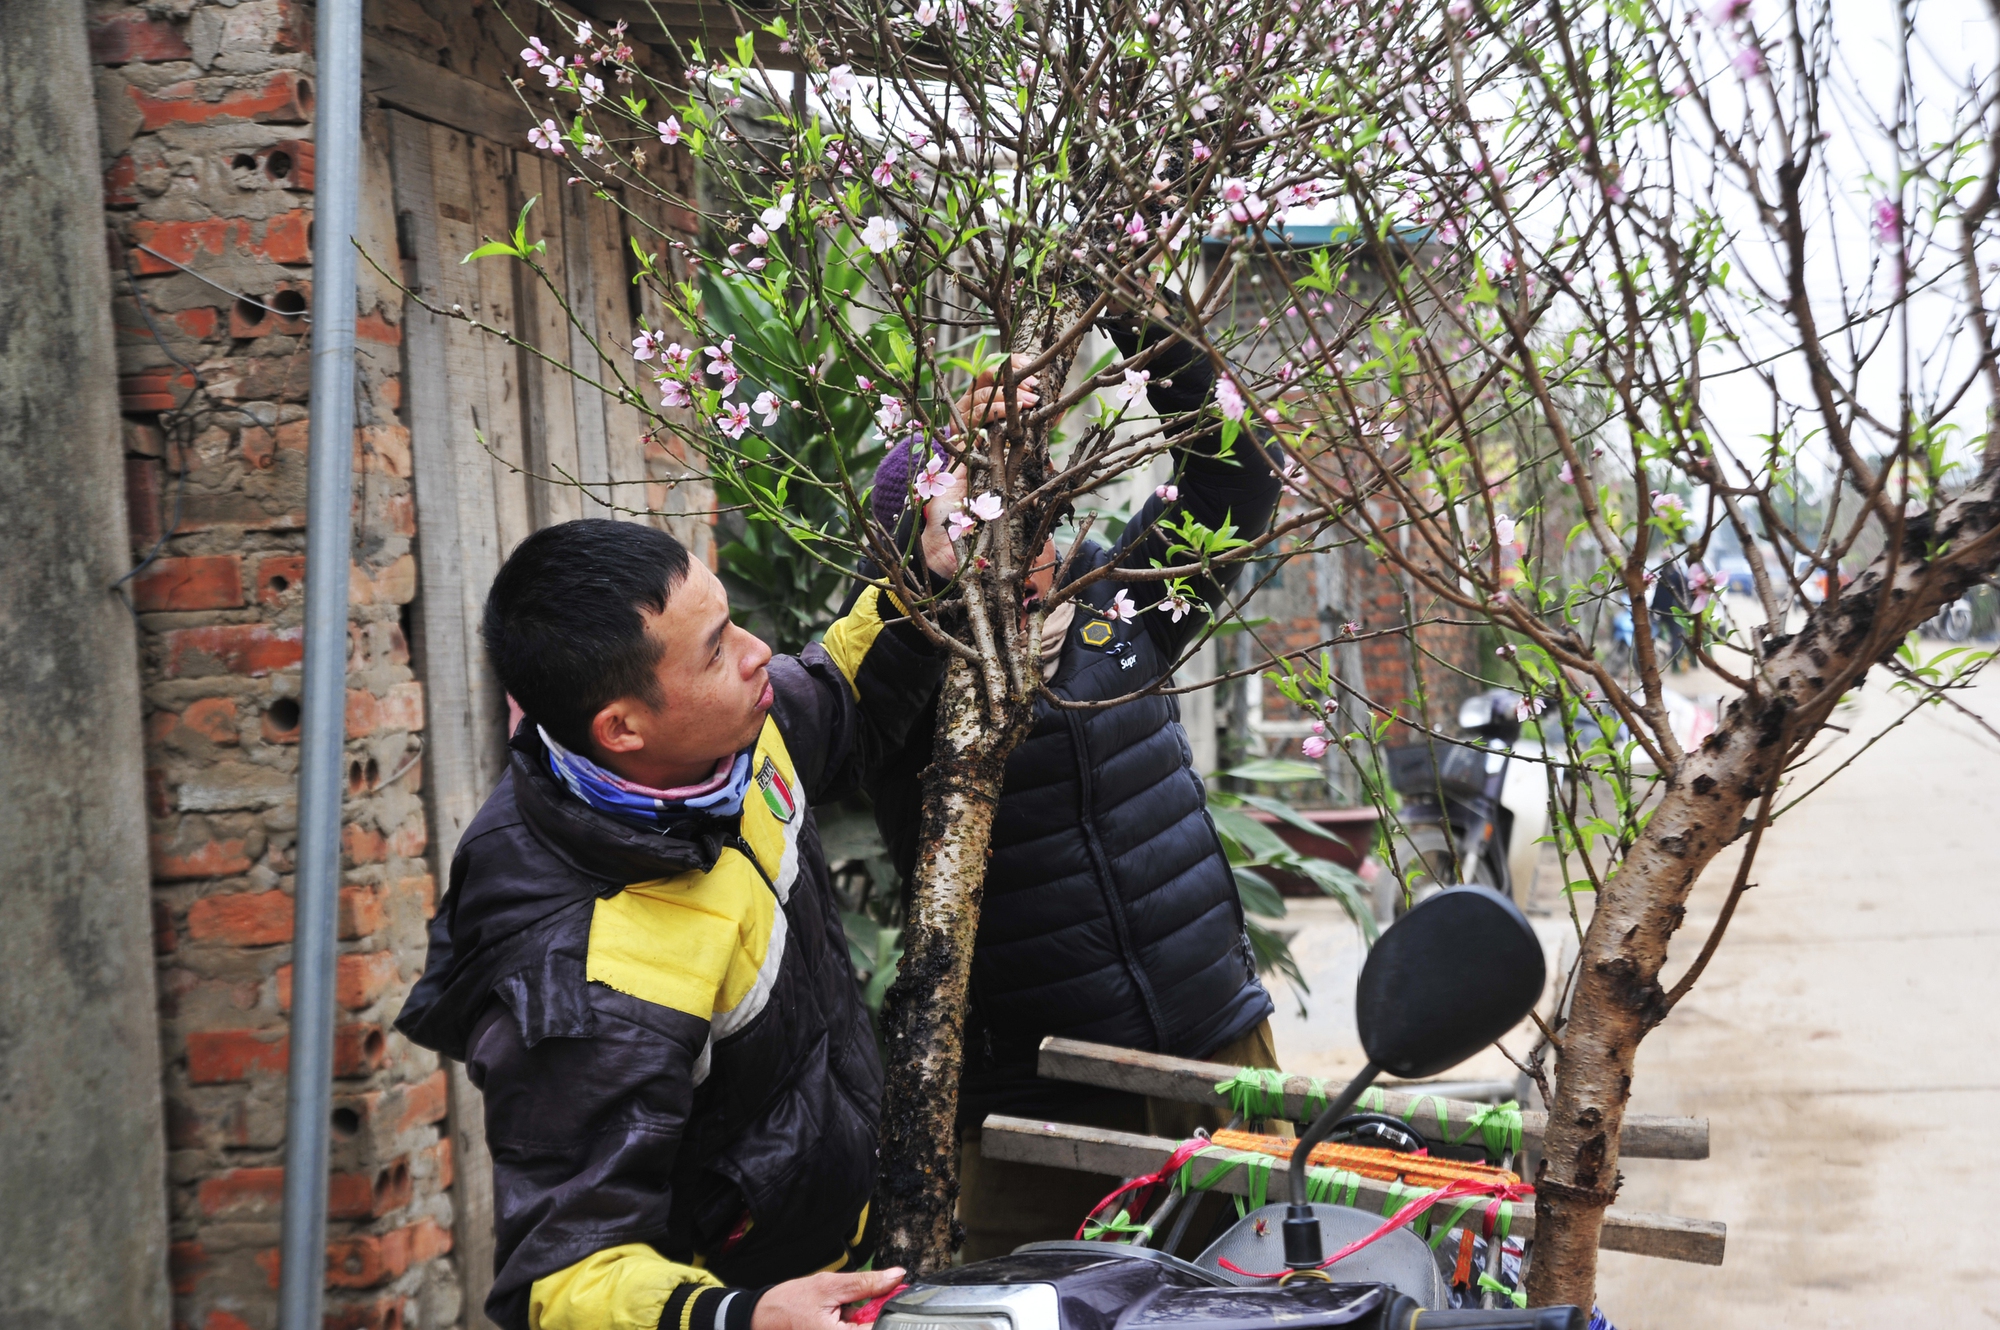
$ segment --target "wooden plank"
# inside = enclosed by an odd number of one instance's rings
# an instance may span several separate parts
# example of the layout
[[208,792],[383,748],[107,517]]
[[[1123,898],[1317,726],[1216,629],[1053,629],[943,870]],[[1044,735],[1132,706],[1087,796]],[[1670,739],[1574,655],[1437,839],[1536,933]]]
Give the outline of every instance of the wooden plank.
[[[594,343],[598,340],[598,307],[592,260],[590,194],[578,187],[563,187],[557,192],[563,224],[563,288],[570,312],[567,347],[568,363],[582,375],[595,380],[602,372]],[[610,474],[603,393],[584,377],[570,377],[578,467],[575,478],[583,485],[582,504],[584,516],[600,517],[609,514],[604,501]]]
[[[658,428],[646,451],[648,507],[653,510],[652,520],[687,546],[695,557],[713,566],[713,489],[700,471],[689,463],[686,443],[669,428]],[[655,257],[657,271],[669,279],[683,275],[686,269],[667,246],[668,227],[664,202],[649,192],[634,191],[628,198],[635,217],[627,217],[627,232]],[[679,320],[670,315],[655,286],[645,282],[638,287],[642,318],[646,325],[685,345],[694,340]],[[690,428],[694,417],[691,408],[666,408],[659,405],[658,392],[647,380],[644,390],[657,413],[671,423]]]
[[[1236,1067],[1052,1037],[1042,1043],[1037,1071],[1043,1077],[1122,1090],[1174,1101],[1204,1104],[1226,1102],[1213,1087],[1237,1073]],[[1697,1160],[1709,1157],[1709,1131],[1707,1119],[1630,1114],[1625,1118],[1620,1135],[1620,1152],[1623,1157]],[[1386,1111],[1402,1116],[1423,1105],[1411,1118],[1412,1127],[1436,1136],[1436,1103],[1445,1104],[1447,1130],[1455,1140],[1472,1129],[1472,1115],[1485,1106],[1386,1088],[1382,1093]],[[1315,1088],[1312,1078],[1294,1074],[1284,1080],[1285,1117],[1297,1121],[1308,1120],[1323,1103],[1307,1099]],[[1523,1139],[1530,1149],[1537,1148],[1546,1130],[1547,1114],[1539,1111],[1522,1110]],[[1338,1087],[1320,1086],[1322,1094]]]
[[[1057,1167],[1126,1179],[1158,1169],[1179,1142],[1129,1133],[993,1115],[983,1122],[979,1149],[984,1158]],[[1600,1244],[1602,1248],[1698,1264],[1721,1265],[1726,1244],[1726,1226],[1719,1222],[1613,1209],[1606,1210]],[[1391,1196],[1385,1184],[1363,1178],[1356,1192],[1355,1206],[1382,1214]],[[1534,1236],[1534,1205],[1508,1202],[1510,1233],[1523,1239]],[[1232,1195],[1249,1195],[1248,1169],[1234,1169],[1215,1183],[1212,1189]],[[1270,1157],[1220,1149],[1195,1167],[1212,1167],[1230,1160],[1261,1161]],[[1271,1170],[1268,1199],[1283,1200],[1286,1173],[1282,1160]]]
[[[634,311],[636,289],[630,279],[632,260],[626,244],[626,220],[616,198],[610,200],[587,198],[595,316],[601,346],[605,354],[602,381],[608,388],[639,381],[629,349],[636,333]],[[600,400],[605,424],[608,491],[613,516],[646,521],[646,463],[640,414],[630,403],[604,395]]]
[[[479,438],[495,414],[486,397],[488,336],[455,319],[446,323],[445,364],[449,418],[445,441],[455,487],[453,497],[457,507],[457,587],[467,643],[475,643],[487,593],[499,565],[494,465]],[[473,220],[471,136],[437,124],[430,127],[441,297],[445,303],[469,309],[480,301],[477,268],[460,262],[480,241]],[[466,654],[468,704],[472,718],[473,772],[481,797],[497,785],[504,770],[506,710],[502,693],[482,651],[468,647]]]
[[[533,478],[529,484],[530,523],[536,529],[582,516],[582,494],[560,477],[578,474],[574,397],[567,372],[537,357],[530,361],[524,384],[528,419],[525,452]],[[540,197],[529,215],[527,227],[530,239],[544,242],[541,264],[559,291],[564,285],[564,227],[560,163],[524,150],[514,153],[517,184],[525,197]],[[554,293],[538,279],[524,277],[520,299],[525,339],[564,364],[570,360],[570,336],[567,317]]]
[[[521,386],[521,351],[500,339],[485,337],[485,408],[480,421],[490,451],[497,555],[502,561],[531,531],[527,482],[522,472],[527,466]],[[490,139],[472,139],[473,168],[472,175],[474,229],[482,240],[510,233],[520,206],[511,187],[513,153]],[[526,269],[511,257],[476,261],[478,311],[486,323],[516,333],[520,313],[516,285]]]
[[372,38],[363,43],[363,84],[365,92],[380,104],[432,122],[510,142],[522,141],[536,120],[511,92],[480,82]]
[[[434,863],[439,881],[486,792],[478,780],[468,638],[459,581],[457,483],[450,464],[445,320],[406,300],[403,322],[405,403],[411,434],[420,588],[415,622],[416,650],[426,686],[426,782]],[[454,1065],[448,1104],[455,1158],[454,1239],[467,1307],[481,1307],[493,1277],[493,1218],[490,1157],[485,1144],[483,1106],[460,1066]],[[429,124],[390,112],[392,178],[398,212],[405,214],[415,251],[416,291],[434,304],[443,297]]]
[[444,1058],[448,1070],[448,1125],[452,1136],[454,1167],[453,1181],[454,1247],[464,1299],[466,1323],[470,1330],[496,1330],[483,1309],[494,1278],[495,1264],[493,1168],[486,1138],[482,1093],[470,1080],[464,1063]]

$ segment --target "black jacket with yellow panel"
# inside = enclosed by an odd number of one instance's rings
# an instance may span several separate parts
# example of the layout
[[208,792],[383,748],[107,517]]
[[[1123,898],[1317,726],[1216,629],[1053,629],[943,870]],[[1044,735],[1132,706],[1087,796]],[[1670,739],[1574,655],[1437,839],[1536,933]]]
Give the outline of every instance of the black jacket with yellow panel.
[[740,816],[665,833],[608,816],[576,800],[556,781],[531,721],[514,735],[509,772],[463,835],[430,937],[427,965],[396,1025],[416,1042],[462,1060],[484,1093],[487,1139],[494,1163],[496,1278],[485,1310],[505,1330],[747,1330],[759,1287],[858,1260],[871,1241],[866,1207],[874,1182],[881,1072],[810,807],[855,784],[880,753],[897,749],[939,675],[939,663],[905,619],[882,620],[872,591],[814,647],[770,663],[775,702],[753,753],[753,781]]

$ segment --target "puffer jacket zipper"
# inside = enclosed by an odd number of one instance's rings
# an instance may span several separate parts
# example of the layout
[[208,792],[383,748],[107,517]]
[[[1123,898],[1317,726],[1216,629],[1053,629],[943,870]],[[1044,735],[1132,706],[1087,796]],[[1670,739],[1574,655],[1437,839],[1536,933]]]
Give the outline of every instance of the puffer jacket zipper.
[[1163,1052],[1171,1049],[1168,1029],[1143,963],[1133,948],[1129,925],[1108,857],[1099,839],[1094,812],[1092,765],[1086,733],[1085,713],[1065,711],[1073,742],[1078,776],[1080,822],[1116,938],[1121,957],[1143,1002],[1155,1036],[1155,1049]]

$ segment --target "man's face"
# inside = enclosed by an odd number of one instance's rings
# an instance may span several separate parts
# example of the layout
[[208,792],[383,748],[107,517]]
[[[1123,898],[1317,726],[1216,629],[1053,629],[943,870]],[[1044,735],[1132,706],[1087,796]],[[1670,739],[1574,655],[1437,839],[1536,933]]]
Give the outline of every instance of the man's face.
[[765,643],[730,620],[727,593],[707,566],[693,562],[661,613],[644,615],[646,630],[663,649],[656,667],[658,706],[628,696],[608,704],[594,720],[592,734],[605,764],[628,779],[656,788],[670,788],[706,780],[720,759],[753,744],[773,703],[768,667],[772,653]]

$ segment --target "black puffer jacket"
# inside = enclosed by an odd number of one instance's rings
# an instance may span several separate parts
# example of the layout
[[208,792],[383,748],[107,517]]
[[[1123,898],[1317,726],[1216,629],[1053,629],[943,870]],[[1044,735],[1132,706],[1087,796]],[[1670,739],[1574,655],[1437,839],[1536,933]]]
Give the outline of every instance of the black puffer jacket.
[[800,656],[770,662],[775,703],[753,755],[753,782],[740,816],[670,834],[607,816],[573,798],[549,773],[547,754],[530,723],[514,737],[509,773],[467,829],[452,863],[450,889],[431,928],[428,964],[396,1024],[414,1041],[462,1060],[482,1090],[494,1170],[496,1277],[485,1311],[505,1330],[528,1327],[532,1300],[544,1330],[667,1321],[681,1330],[747,1330],[756,1289],[858,1256],[874,1177],[881,1073],[809,803],[836,796],[860,777],[867,761],[902,743],[908,720],[935,685],[939,665],[905,622],[883,628],[872,597]]
[[[1256,973],[1234,881],[1212,822],[1175,699],[1152,694],[1101,711],[1068,711],[1038,702],[1035,728],[1008,760],[974,957],[960,1121],[971,1126],[992,1112],[1056,1116],[1095,1095],[1087,1089],[1036,1078],[1035,1053],[1044,1036],[1056,1035],[1198,1057],[1254,1029],[1274,1008]],[[1152,606],[1164,593],[1159,583],[1122,584],[1103,579],[1083,591],[1050,690],[1062,698],[1097,702],[1131,693],[1162,677],[1208,620],[1198,609],[1178,621]],[[1262,450],[1239,438],[1230,460],[1216,457],[1220,437],[1212,428],[1181,445],[1176,508],[1215,528],[1231,521],[1246,536],[1266,529],[1281,488]],[[890,854],[907,880],[915,864],[921,772],[929,761],[936,712],[934,700],[900,760],[886,762],[871,793]],[[1165,555],[1166,540],[1153,526],[1169,505],[1155,495],[1112,550],[1090,541],[1075,559],[1074,577],[1114,560],[1140,568]],[[1165,418],[1197,409],[1213,387],[1205,365],[1155,362],[1153,404]],[[1122,585],[1144,612],[1124,623],[1104,613]],[[1205,598],[1219,601],[1222,589],[1208,585]]]

